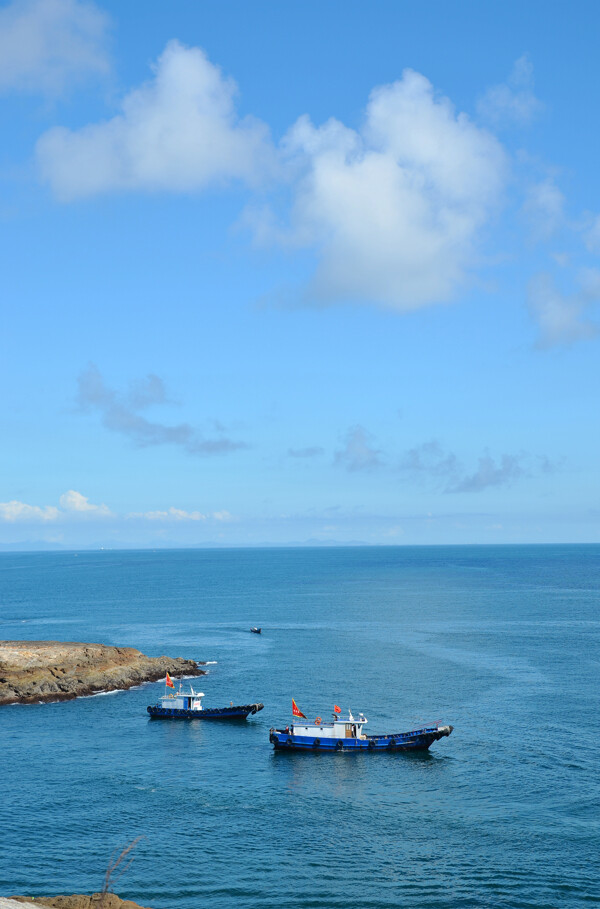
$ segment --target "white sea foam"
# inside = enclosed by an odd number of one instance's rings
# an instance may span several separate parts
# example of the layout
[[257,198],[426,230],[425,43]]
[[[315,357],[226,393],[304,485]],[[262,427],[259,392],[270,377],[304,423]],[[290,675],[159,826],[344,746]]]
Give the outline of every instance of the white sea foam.
[[81,695],[77,696],[77,699],[90,698],[102,696],[114,695],[127,690],[128,689],[120,688],[121,689],[105,690],[101,690],[88,695]]

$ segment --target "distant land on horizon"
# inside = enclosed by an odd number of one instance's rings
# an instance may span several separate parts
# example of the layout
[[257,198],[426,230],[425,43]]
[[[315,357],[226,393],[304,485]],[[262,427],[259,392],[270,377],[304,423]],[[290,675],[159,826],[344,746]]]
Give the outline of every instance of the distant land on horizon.
[[63,552],[94,551],[157,551],[213,549],[250,549],[273,548],[330,547],[372,547],[382,545],[396,546],[408,544],[382,544],[356,540],[346,541],[309,539],[305,541],[281,542],[236,543],[208,542],[196,544],[175,543],[164,545],[158,545],[130,542],[119,545],[101,543],[83,544],[79,546],[41,541],[9,543],[0,543],[0,552]]
[[503,542],[409,543],[372,543],[356,540],[349,541],[309,539],[305,541],[282,542],[232,543],[208,542],[194,545],[176,544],[158,546],[131,542],[123,545],[85,544],[78,547],[70,545],[40,541],[17,543],[0,543],[0,554],[58,552],[67,553],[113,551],[125,552],[144,551],[173,551],[266,549],[313,548],[422,548],[474,547],[503,547],[592,546],[600,546],[600,541],[579,542],[559,541],[533,542]]

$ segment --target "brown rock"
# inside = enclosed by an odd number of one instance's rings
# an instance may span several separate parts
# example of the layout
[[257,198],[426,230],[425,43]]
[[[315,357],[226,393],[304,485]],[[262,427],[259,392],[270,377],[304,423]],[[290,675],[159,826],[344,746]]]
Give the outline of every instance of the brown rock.
[[84,895],[70,895],[66,896],[60,895],[52,897],[33,897],[15,896],[10,898],[16,902],[51,907],[55,909],[149,909],[149,907],[142,907],[132,901],[120,899],[117,895],[110,893],[96,893],[90,896]]
[[148,657],[136,649],[89,643],[45,641],[0,641],[0,705],[65,700],[102,691],[126,689],[144,682],[158,680],[168,672],[172,677],[195,676],[205,673],[194,660],[165,657]]

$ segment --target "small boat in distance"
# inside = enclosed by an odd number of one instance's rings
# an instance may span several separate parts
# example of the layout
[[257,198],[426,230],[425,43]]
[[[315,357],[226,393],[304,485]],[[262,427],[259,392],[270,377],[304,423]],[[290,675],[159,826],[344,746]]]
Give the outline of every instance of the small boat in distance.
[[[229,707],[217,708],[205,708],[202,704],[202,699],[205,695],[201,692],[195,692],[191,686],[189,691],[184,691],[181,684],[177,693],[164,694],[156,705],[146,707],[151,718],[178,719],[246,719],[249,715],[253,715],[263,709],[263,703],[258,703],[243,705],[235,705],[231,702]],[[174,687],[168,675],[167,676],[166,687]]]
[[262,628],[254,626],[250,628],[251,633],[257,634],[261,634],[262,630]]
[[[363,733],[363,727],[368,721],[362,712],[356,719],[350,710],[347,718],[342,718],[340,708],[336,706],[332,722],[328,723],[317,717],[313,723],[306,722],[302,724],[295,722],[283,729],[270,728],[270,741],[276,750],[315,751],[383,751],[402,752],[427,750],[433,742],[450,735],[453,730],[453,726],[436,724],[407,732],[378,735],[367,735]],[[293,716],[308,719],[299,710],[293,700]]]

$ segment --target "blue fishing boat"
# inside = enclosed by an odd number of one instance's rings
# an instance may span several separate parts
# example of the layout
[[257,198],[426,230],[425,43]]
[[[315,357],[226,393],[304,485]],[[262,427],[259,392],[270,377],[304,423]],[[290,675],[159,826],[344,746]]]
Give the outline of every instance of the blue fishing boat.
[[[299,723],[295,721],[284,729],[270,728],[270,741],[276,750],[345,752],[349,751],[392,752],[425,751],[436,741],[451,734],[454,726],[435,724],[405,732],[376,735],[368,735],[363,732],[363,727],[369,722],[362,712],[355,718],[350,710],[346,718],[342,718],[340,708],[336,706],[332,722],[324,722],[319,716],[312,722]],[[294,718],[307,719],[292,701]]]
[[[249,715],[253,715],[263,709],[264,705],[260,703],[241,705],[235,705],[231,703],[229,707],[213,708],[205,708],[202,704],[202,699],[205,695],[201,692],[195,692],[191,686],[189,691],[185,691],[180,683],[179,690],[175,693],[165,693],[154,706],[147,706],[147,711],[151,718],[172,719],[246,719]],[[175,687],[167,674],[166,687]]]

